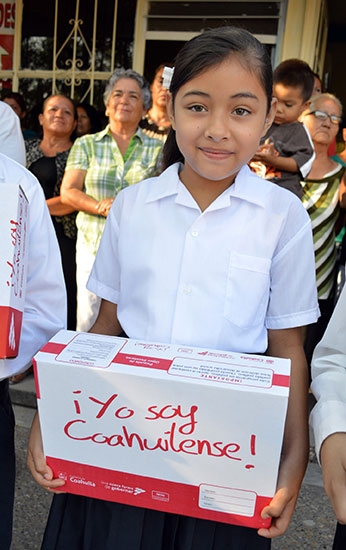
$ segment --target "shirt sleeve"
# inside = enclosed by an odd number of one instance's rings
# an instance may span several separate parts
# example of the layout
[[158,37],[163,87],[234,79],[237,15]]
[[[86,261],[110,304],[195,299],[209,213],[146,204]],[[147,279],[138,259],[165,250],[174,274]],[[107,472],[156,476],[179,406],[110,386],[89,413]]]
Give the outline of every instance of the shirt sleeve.
[[310,416],[310,423],[313,429],[315,441],[316,455],[320,460],[320,449],[323,442],[329,435],[338,432],[346,432],[346,306],[346,287],[344,287],[324,336],[316,348],[312,360],[312,383],[311,388],[317,402]]
[[88,170],[89,166],[89,155],[87,143],[87,139],[85,137],[81,137],[76,139],[70,151],[67,161],[65,171],[72,169]]
[[[317,294],[314,251],[311,224],[309,217],[300,201],[296,199],[292,204],[292,208],[286,222],[286,227],[281,238],[281,245],[272,259],[270,297],[265,326],[269,329],[282,329],[303,326],[313,323],[318,319],[319,313]],[[297,227],[296,232],[292,234],[293,227]]]
[[287,147],[291,147],[293,152],[292,157],[296,162],[300,172],[303,178],[307,176],[311,169],[312,164],[315,157],[314,149],[312,141],[309,133],[306,127],[301,123],[297,123],[297,125],[292,133],[289,141],[286,145]]
[[[23,167],[18,174],[18,166],[13,163],[14,167],[7,171],[7,178],[12,171],[12,179],[21,185],[24,190],[29,201],[28,263],[26,289],[19,351],[16,358],[0,360],[0,379],[25,370],[29,366],[34,355],[55,333],[66,326],[67,307],[66,300],[66,292],[61,263],[60,252],[52,222],[41,187],[35,177]],[[4,160],[0,158],[0,164]]]

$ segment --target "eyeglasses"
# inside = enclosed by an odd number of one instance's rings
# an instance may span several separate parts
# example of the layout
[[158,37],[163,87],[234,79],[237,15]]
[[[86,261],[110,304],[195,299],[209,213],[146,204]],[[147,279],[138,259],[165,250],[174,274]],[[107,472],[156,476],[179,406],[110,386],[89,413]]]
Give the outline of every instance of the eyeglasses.
[[318,110],[316,110],[314,111],[306,114],[310,115],[314,115],[317,119],[324,121],[326,121],[328,117],[330,119],[331,123],[335,124],[339,124],[342,118],[336,115],[329,115],[328,113]]

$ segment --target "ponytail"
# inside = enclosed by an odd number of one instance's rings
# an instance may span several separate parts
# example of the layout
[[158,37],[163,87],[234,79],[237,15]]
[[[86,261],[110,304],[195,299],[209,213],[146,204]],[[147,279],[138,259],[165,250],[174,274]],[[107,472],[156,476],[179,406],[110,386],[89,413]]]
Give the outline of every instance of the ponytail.
[[170,166],[177,162],[184,162],[183,156],[177,144],[176,139],[175,130],[171,127],[165,143],[163,149],[163,170],[167,169]]

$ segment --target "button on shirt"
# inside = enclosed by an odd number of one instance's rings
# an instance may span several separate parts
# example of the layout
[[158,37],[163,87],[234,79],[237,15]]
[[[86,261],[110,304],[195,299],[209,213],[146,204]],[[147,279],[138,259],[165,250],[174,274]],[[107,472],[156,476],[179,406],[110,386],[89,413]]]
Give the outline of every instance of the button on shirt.
[[[112,136],[108,125],[104,130],[95,134],[86,135],[76,140],[71,149],[66,166],[66,171],[73,169],[87,170],[83,191],[98,201],[107,198],[114,198],[120,190],[141,180],[156,175],[160,173],[160,153],[163,145],[161,141],[147,137],[139,128],[131,139],[125,160],[115,140]],[[79,212],[77,216],[78,239],[82,236],[90,252],[96,254],[99,242],[105,223],[105,217]]]
[[245,166],[241,169],[233,184],[203,212],[179,178],[179,164],[175,164],[157,178],[152,178],[121,192],[111,208],[94,266],[87,287],[99,296],[118,305],[118,316],[123,329],[130,337],[155,341],[185,344],[244,352],[262,353],[267,349],[267,329],[282,329],[313,323],[318,316],[312,237],[310,220],[302,204],[293,194],[259,178]]

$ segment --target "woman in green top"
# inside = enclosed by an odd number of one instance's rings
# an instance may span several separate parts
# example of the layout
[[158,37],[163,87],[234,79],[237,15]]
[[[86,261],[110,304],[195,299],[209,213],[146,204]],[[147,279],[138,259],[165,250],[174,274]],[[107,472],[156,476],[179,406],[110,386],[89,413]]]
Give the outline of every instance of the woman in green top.
[[158,175],[160,168],[159,156],[163,143],[145,135],[139,127],[139,123],[146,112],[151,106],[151,92],[148,84],[142,76],[132,70],[117,69],[110,78],[104,94],[104,100],[109,123],[103,131],[90,135],[83,136],[75,141],[69,156],[61,189],[62,202],[79,211],[77,218],[77,250],[76,254],[77,266],[77,330],[87,331],[92,325],[98,313],[99,299],[85,288],[95,258],[107,215],[115,197],[121,189],[149,177]]

